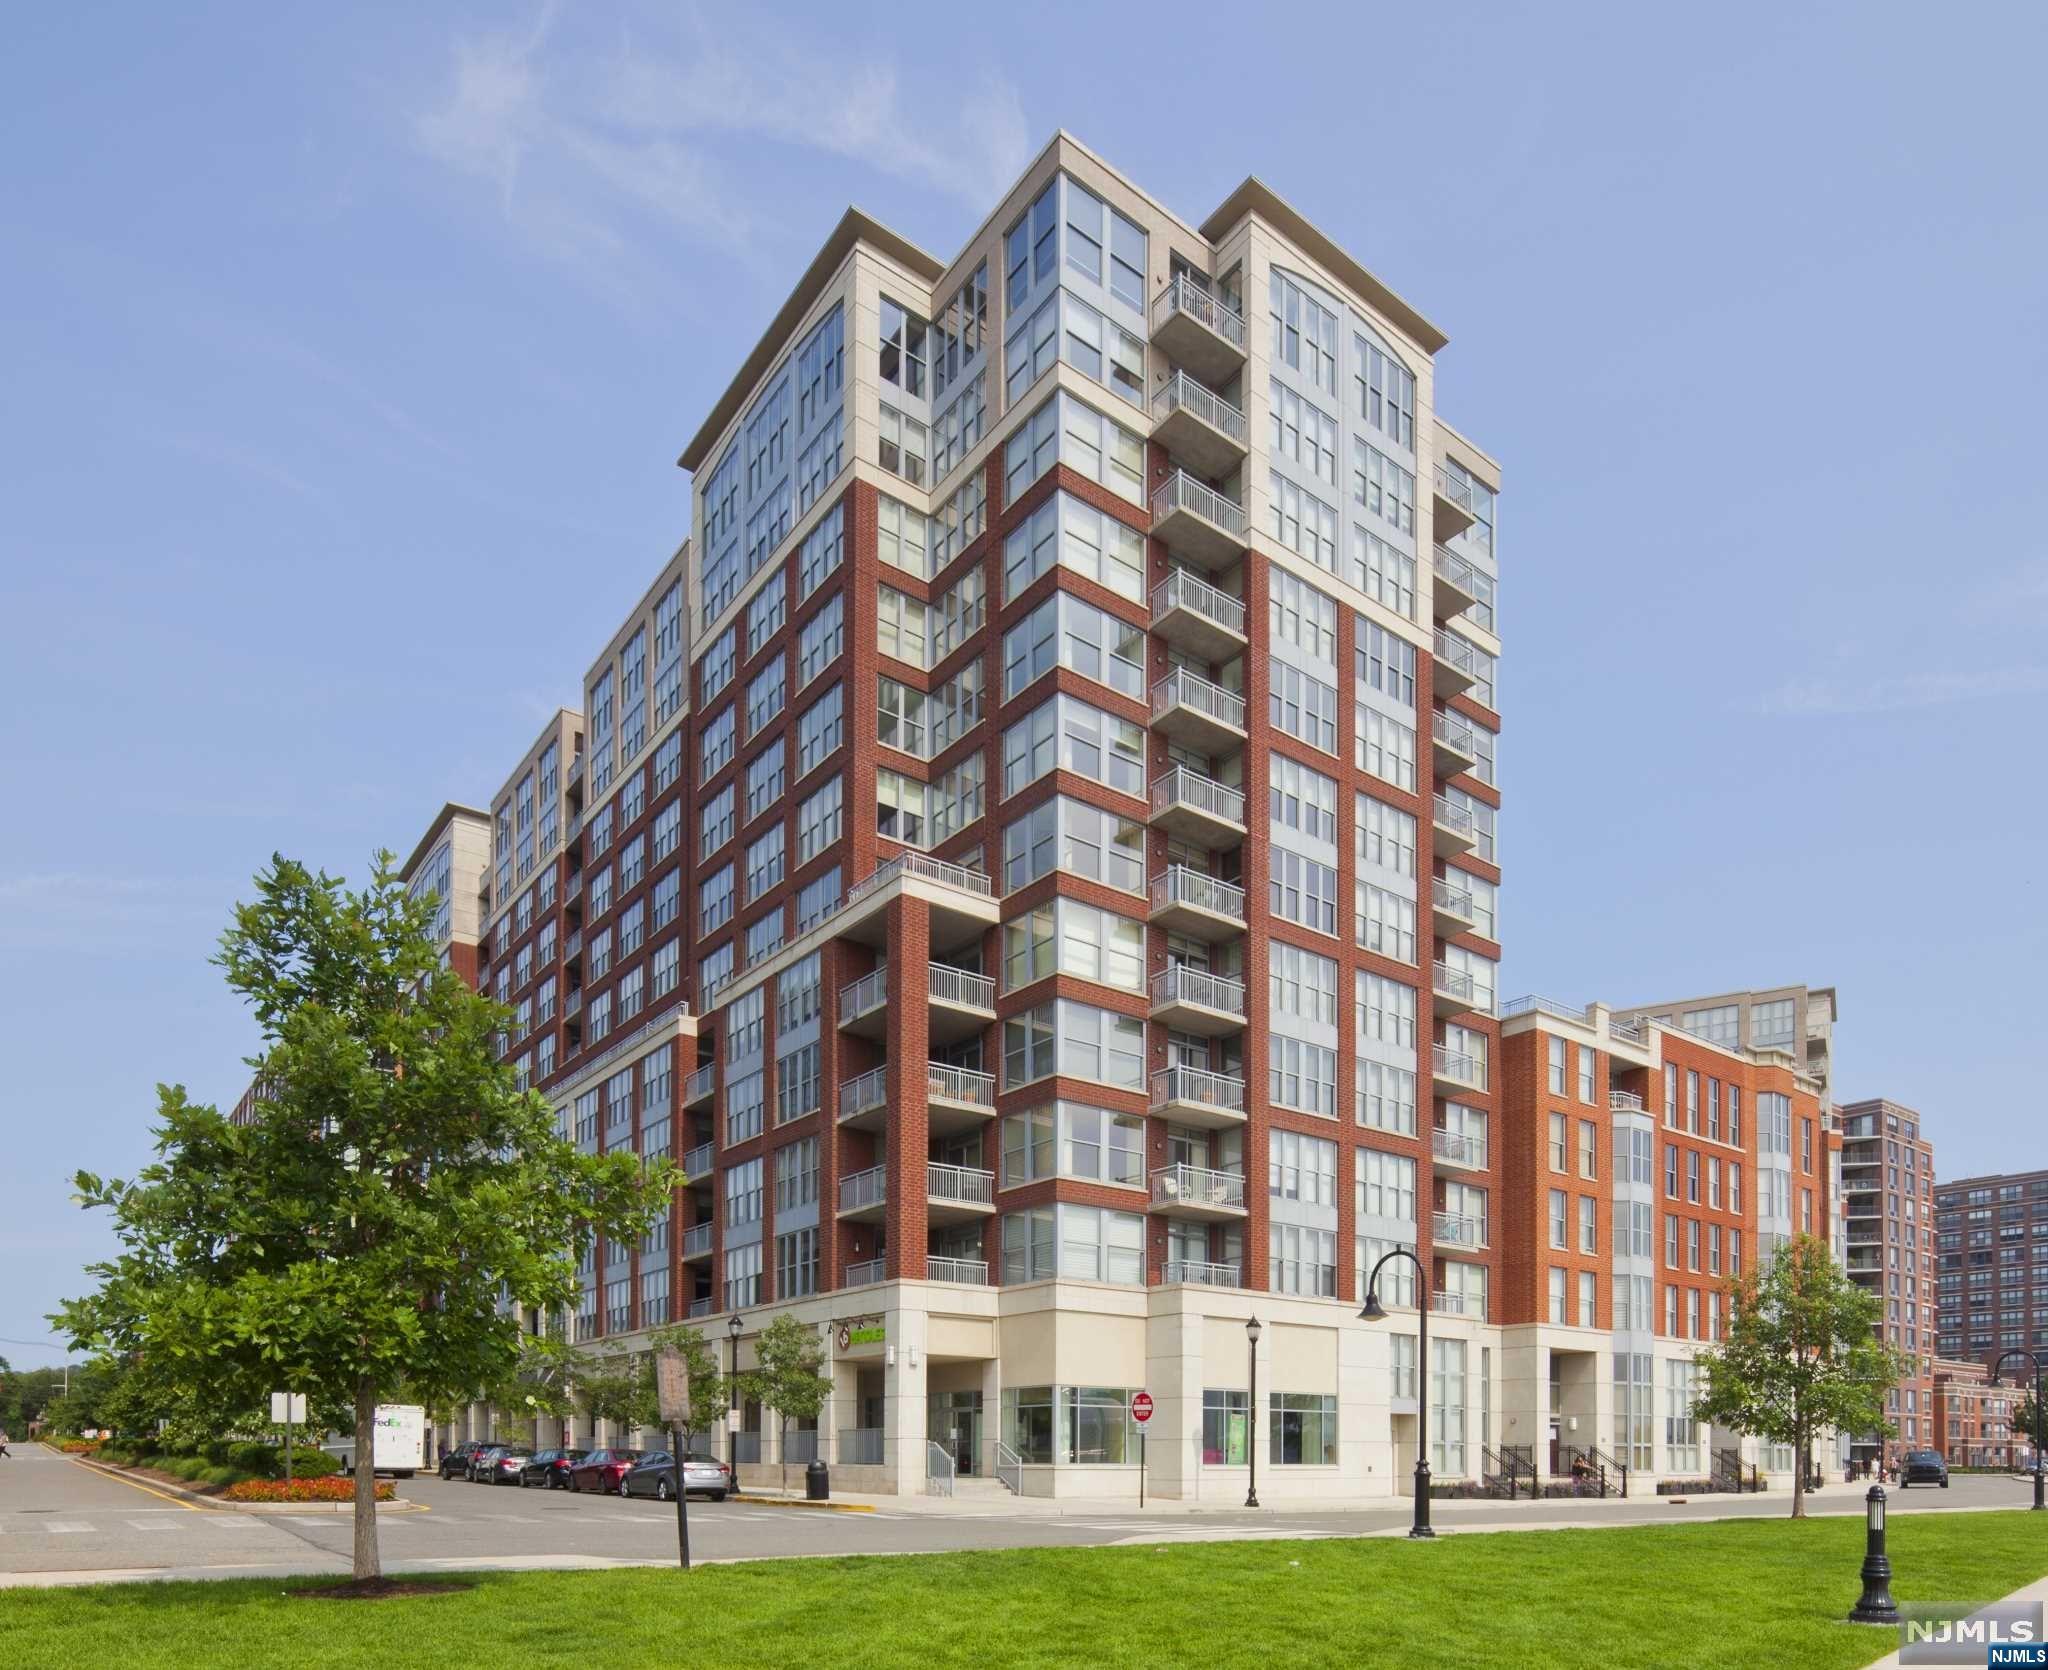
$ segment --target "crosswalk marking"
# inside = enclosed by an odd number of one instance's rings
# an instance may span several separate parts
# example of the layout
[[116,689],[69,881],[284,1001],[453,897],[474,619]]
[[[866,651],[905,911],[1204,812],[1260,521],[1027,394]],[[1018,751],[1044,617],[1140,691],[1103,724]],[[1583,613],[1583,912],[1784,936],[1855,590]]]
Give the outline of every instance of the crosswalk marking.
[[91,1534],[94,1529],[92,1524],[83,1522],[53,1521],[44,1526],[47,1532],[54,1535],[67,1534]]
[[137,1530],[146,1532],[165,1531],[176,1531],[182,1529],[182,1522],[176,1519],[165,1517],[152,1519],[131,1519],[127,1521],[128,1525]]

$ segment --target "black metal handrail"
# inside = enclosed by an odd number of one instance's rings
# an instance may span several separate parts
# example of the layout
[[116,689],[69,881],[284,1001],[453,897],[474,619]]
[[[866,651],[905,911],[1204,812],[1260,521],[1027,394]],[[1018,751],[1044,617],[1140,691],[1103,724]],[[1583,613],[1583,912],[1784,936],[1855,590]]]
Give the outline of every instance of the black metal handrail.
[[1505,1480],[1509,1500],[1516,1499],[1519,1493],[1519,1479],[1526,1474],[1530,1485],[1529,1494],[1533,1501],[1539,1493],[1531,1446],[1503,1446],[1499,1451],[1482,1446],[1481,1484],[1492,1490]]
[[1610,1473],[1619,1478],[1619,1494],[1624,1499],[1628,1496],[1629,1468],[1596,1446],[1591,1446],[1588,1452],[1603,1470],[1603,1497],[1606,1493],[1604,1483],[1605,1476]]

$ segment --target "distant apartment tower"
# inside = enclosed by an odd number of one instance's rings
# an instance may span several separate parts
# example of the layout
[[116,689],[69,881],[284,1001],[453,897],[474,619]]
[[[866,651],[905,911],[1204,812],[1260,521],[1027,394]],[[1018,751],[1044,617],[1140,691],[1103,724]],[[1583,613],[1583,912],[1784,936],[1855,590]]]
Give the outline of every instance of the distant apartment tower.
[[1831,1108],[1832,1030],[1837,1017],[1835,988],[1793,985],[1626,1006],[1613,1012],[1623,1021],[1649,1019],[1737,1049],[1770,1049],[1791,1051],[1803,1071],[1821,1084],[1823,1112]]
[[445,965],[475,986],[478,976],[478,949],[485,927],[479,889],[489,867],[492,849],[490,816],[480,809],[452,802],[445,804],[416,843],[399,872],[410,896],[416,899],[433,897],[436,913],[430,931]]
[[1935,1409],[1932,1444],[1954,1466],[1983,1467],[2012,1467],[2032,1460],[2032,1433],[2016,1431],[2014,1423],[2022,1398],[2033,1384],[2029,1365],[2016,1362],[1996,1386],[1992,1385],[1986,1365],[1974,1360],[1952,1360],[1942,1355],[1933,1364]]
[[2004,1350],[2028,1349],[2048,1357],[2048,1169],[1943,1181],[1934,1190],[1940,1354],[1947,1359],[1971,1359],[1990,1368]]
[[[1935,1237],[1934,1152],[1915,1111],[1879,1098],[1845,1105],[1836,1110],[1843,1137],[1842,1171],[1849,1274],[1883,1303],[1880,1337],[1911,1360],[1909,1372],[1887,1394],[1887,1416],[1898,1432],[1881,1446],[1883,1457],[1895,1462],[1901,1451],[1933,1443],[1934,1359],[1939,1348]],[[1876,1460],[1881,1447],[1866,1436],[1852,1445],[1853,1459]]]

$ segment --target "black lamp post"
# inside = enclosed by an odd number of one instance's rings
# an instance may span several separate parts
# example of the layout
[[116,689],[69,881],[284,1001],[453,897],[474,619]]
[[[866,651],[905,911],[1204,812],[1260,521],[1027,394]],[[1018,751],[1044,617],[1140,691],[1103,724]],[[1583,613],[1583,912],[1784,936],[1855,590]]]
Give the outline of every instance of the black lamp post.
[[737,1377],[737,1355],[742,1326],[741,1320],[736,1311],[729,1317],[728,1330],[731,1345],[728,1396],[728,1458],[733,1489],[739,1488],[737,1445],[738,1430],[730,1418],[739,1391]]
[[1894,1626],[1900,1622],[1899,1615],[1889,1587],[1893,1571],[1886,1552],[1886,1494],[1881,1485],[1873,1485],[1866,1496],[1866,1552],[1861,1568],[1862,1593],[1848,1618],[1850,1622]]
[[[2034,1405],[2035,1416],[2033,1486],[2033,1511],[2044,1511],[2044,1449],[2048,1447],[2048,1398],[2044,1398],[2044,1387],[2048,1387],[2048,1376],[2044,1376],[2044,1364],[2041,1356],[2031,1350],[2013,1349],[2002,1353],[1994,1367],[1990,1383],[1997,1386],[2007,1358],[2021,1358],[2032,1364],[2035,1376]],[[2015,1387],[2022,1385],[2016,1378]]]
[[1248,1415],[1248,1460],[1250,1468],[1248,1491],[1245,1506],[1254,1509],[1259,1507],[1256,1491],[1256,1453],[1258,1445],[1257,1347],[1263,1326],[1255,1315],[1246,1324],[1248,1347],[1250,1385]]
[[1376,1262],[1368,1279],[1368,1293],[1359,1317],[1371,1323],[1385,1320],[1387,1314],[1377,1298],[1377,1280],[1381,1269],[1392,1259],[1405,1258],[1415,1265],[1425,1302],[1418,1306],[1419,1333],[1417,1369],[1418,1449],[1414,1479],[1414,1506],[1410,1537],[1417,1540],[1435,1537],[1430,1521],[1430,1469],[1428,1463],[1428,1377],[1427,1302],[1428,1272],[1414,1253],[1396,1246]]

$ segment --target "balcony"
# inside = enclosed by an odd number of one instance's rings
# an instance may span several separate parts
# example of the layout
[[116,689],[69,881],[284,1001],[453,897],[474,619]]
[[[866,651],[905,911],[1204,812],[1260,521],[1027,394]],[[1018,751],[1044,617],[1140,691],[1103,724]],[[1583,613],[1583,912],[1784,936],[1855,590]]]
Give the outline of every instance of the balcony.
[[714,1096],[716,1083],[716,1063],[707,1063],[691,1071],[685,1082],[682,1106],[686,1109],[710,1103]]
[[1153,300],[1150,318],[1152,343],[1158,350],[1211,385],[1228,382],[1246,363],[1248,335],[1244,318],[1217,295],[1196,285],[1183,275],[1175,277]]
[[994,1172],[982,1169],[928,1161],[926,1183],[928,1221],[934,1223],[954,1222],[993,1215]]
[[1434,1290],[1431,1296],[1431,1309],[1433,1313],[1465,1317],[1482,1321],[1485,1317],[1485,1305],[1481,1298],[1447,1290]]
[[1439,707],[1432,712],[1431,743],[1436,774],[1441,777],[1475,770],[1479,760],[1479,750],[1473,727],[1462,717]]
[[1432,1046],[1432,1081],[1436,1089],[1450,1093],[1465,1091],[1484,1093],[1488,1087],[1488,1074],[1485,1062],[1479,1057],[1454,1051],[1441,1043]]
[[1440,621],[1450,619],[1473,608],[1484,593],[1484,583],[1474,565],[1468,560],[1438,543],[1434,548],[1432,556],[1434,583],[1432,589],[1433,616]]
[[713,1314],[713,1300],[709,1295],[690,1300],[687,1315],[693,1319],[707,1317]]
[[1439,464],[1433,472],[1432,535],[1438,545],[1455,538],[1473,525],[1477,519],[1477,506],[1469,485],[1454,478]]
[[849,889],[839,909],[834,932],[877,948],[887,945],[887,905],[894,897],[910,895],[927,903],[931,946],[943,950],[979,940],[1000,918],[993,886],[985,874],[918,852],[903,852],[877,866],[876,870]]
[[1476,1012],[1490,1014],[1494,1005],[1493,988],[1470,973],[1439,961],[1433,965],[1433,992],[1436,999],[1436,1010],[1439,1015],[1453,1015]]
[[1170,1260],[1164,1265],[1163,1280],[1169,1284],[1184,1284],[1223,1288],[1235,1288],[1242,1285],[1240,1266],[1231,1264],[1188,1260]]
[[1154,587],[1151,596],[1152,630],[1177,649],[1208,662],[1226,662],[1241,653],[1247,645],[1245,608],[1241,600],[1184,569],[1176,569]]
[[1639,1093],[1619,1091],[1610,1091],[1608,1101],[1611,1112],[1618,1112],[1642,1114],[1647,1112],[1643,1098]]
[[1243,1174],[1183,1165],[1172,1165],[1151,1172],[1150,1210],[1190,1219],[1222,1222],[1246,1217],[1246,1179]]
[[840,1084],[838,1122],[842,1126],[860,1129],[879,1130],[885,1128],[887,1111],[887,1067],[882,1065]]
[[580,928],[569,933],[564,943],[562,957],[564,964],[574,963],[582,951],[584,940],[582,930]]
[[928,967],[928,1029],[932,1041],[951,1042],[978,1034],[995,1022],[995,982],[991,977],[935,962]]
[[1181,667],[1153,687],[1152,726],[1172,740],[1203,754],[1223,754],[1241,748],[1246,739],[1246,705],[1243,697]]
[[1242,887],[1176,863],[1151,880],[1149,921],[1177,932],[1212,941],[1234,937],[1243,933],[1246,926],[1246,897]]
[[681,1169],[686,1179],[693,1183],[709,1180],[714,1170],[714,1145],[709,1141],[691,1148],[682,1156]]
[[1245,988],[1243,982],[1175,963],[1152,978],[1149,1018],[1183,1032],[1214,1036],[1241,1031],[1245,1024]]
[[1476,819],[1471,811],[1455,804],[1442,794],[1433,796],[1432,836],[1433,850],[1439,857],[1450,858],[1463,856],[1476,848],[1479,841],[1479,831]]
[[935,1135],[945,1135],[980,1127],[994,1116],[995,1082],[992,1074],[930,1061],[927,1070],[928,1130]]
[[1484,1171],[1488,1163],[1488,1144],[1484,1137],[1435,1128],[1431,1134],[1433,1159],[1439,1164],[1465,1170]]
[[1244,792],[1183,766],[1177,766],[1152,782],[1150,824],[1178,839],[1203,847],[1236,846],[1246,835]]
[[838,1024],[840,1029],[866,1036],[877,1037],[885,1033],[888,1004],[888,967],[884,965],[842,987],[838,998]]
[[686,1262],[701,1258],[709,1258],[713,1250],[713,1227],[710,1222],[691,1225],[682,1233],[680,1257]]
[[562,1012],[565,1018],[572,1017],[580,1013],[583,1001],[582,987],[575,987],[568,991],[562,1000]]
[[[877,1258],[848,1264],[845,1268],[846,1286],[853,1287],[876,1284],[886,1280],[886,1258]],[[876,1454],[874,1460],[880,1461],[880,1432],[878,1428],[874,1433]],[[842,1443],[842,1460],[852,1459],[847,1454]],[[848,1435],[842,1432],[842,1441]]]
[[1481,1250],[1486,1247],[1486,1220],[1482,1217],[1437,1211],[1433,1213],[1432,1234],[1435,1245]]
[[1479,930],[1474,896],[1461,882],[1461,872],[1451,871],[1442,876],[1432,878],[1430,905],[1435,930],[1440,938]]
[[887,1201],[887,1166],[876,1166],[842,1178],[840,1182],[837,1215],[843,1219],[879,1220],[885,1216]]
[[1248,538],[1248,518],[1243,506],[1178,469],[1156,488],[1151,497],[1151,535],[1164,541],[1172,552],[1195,566],[1213,570],[1231,567],[1242,557]]
[[1434,688],[1437,695],[1446,697],[1465,694],[1479,683],[1483,672],[1475,645],[1440,627],[1433,632]]
[[1151,1078],[1151,1112],[1190,1126],[1214,1129],[1240,1127],[1246,1123],[1246,1084],[1242,1078],[1195,1067],[1175,1066],[1156,1071]]
[[574,786],[581,780],[584,764],[584,756],[580,751],[573,755],[566,772],[564,780],[566,785]]
[[986,1261],[953,1257],[927,1256],[927,1280],[985,1287],[989,1285],[989,1267]]
[[1222,477],[1233,473],[1248,455],[1248,424],[1244,413],[1212,390],[1179,370],[1152,396],[1153,436],[1176,460],[1186,463],[1201,477]]

